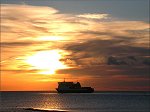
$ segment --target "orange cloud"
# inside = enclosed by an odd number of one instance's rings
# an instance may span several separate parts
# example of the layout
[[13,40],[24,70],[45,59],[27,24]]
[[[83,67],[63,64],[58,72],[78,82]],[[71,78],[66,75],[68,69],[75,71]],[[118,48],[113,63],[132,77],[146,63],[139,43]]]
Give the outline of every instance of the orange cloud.
[[95,13],[94,15],[94,13],[90,14],[92,13],[89,13],[85,14],[77,15],[77,17],[79,17],[89,19],[108,19],[108,14],[99,14]]
[[[108,68],[111,70],[115,70],[111,67],[102,67],[98,65],[101,64],[106,63],[108,55],[127,55],[128,53],[140,56],[138,55],[146,56],[148,46],[149,42],[149,24],[145,22],[139,21],[134,21],[115,19],[108,14],[94,13],[93,14],[89,13],[76,15],[74,14],[63,14],[58,10],[54,8],[50,7],[42,6],[38,6],[10,4],[1,4],[1,58],[2,74],[3,76],[1,80],[3,81],[3,90],[20,90],[22,86],[25,90],[24,84],[27,83],[32,88],[25,88],[29,90],[37,88],[27,81],[28,79],[41,86],[37,89],[42,88],[42,84],[35,81],[47,81],[48,77],[42,78],[42,76],[38,77],[34,77],[39,71],[35,69],[31,69],[33,66],[25,62],[26,57],[36,54],[38,52],[43,51],[54,50],[58,49],[63,50],[62,56],[59,61],[71,67],[70,69],[57,70],[57,76],[52,78],[53,79],[59,78],[59,77],[63,78],[64,74],[69,74],[68,77],[75,76],[79,73],[79,77],[83,73],[87,76],[93,75],[94,71],[99,69],[107,76],[112,72],[106,72]],[[123,70],[119,68],[111,74],[116,74],[120,71],[126,75],[130,73],[126,71],[129,69],[125,67]],[[27,80],[23,80],[23,84],[17,85],[22,81],[17,81],[22,79],[22,77]],[[138,73],[142,74],[144,70],[148,70],[145,68]],[[4,82],[7,78],[7,84]],[[11,85],[16,81],[16,84]],[[54,89],[54,86],[50,87]],[[28,76],[28,75],[30,76],[30,80]],[[89,67],[88,69],[85,67]],[[79,72],[76,71],[79,70]]]

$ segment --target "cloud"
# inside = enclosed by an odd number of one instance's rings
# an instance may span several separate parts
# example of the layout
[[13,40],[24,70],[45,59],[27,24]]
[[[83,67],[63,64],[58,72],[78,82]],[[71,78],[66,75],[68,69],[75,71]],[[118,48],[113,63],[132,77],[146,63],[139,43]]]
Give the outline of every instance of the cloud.
[[[94,79],[97,84],[94,86],[104,84],[109,86],[114,85],[112,88],[121,83],[120,88],[127,88],[128,85],[124,86],[124,83],[129,82],[129,85],[133,85],[133,89],[136,85],[140,86],[140,82],[142,82],[141,87],[147,86],[148,71],[149,59],[149,24],[145,22],[141,21],[134,21],[114,19],[113,15],[97,13],[89,13],[76,15],[74,14],[68,14],[62,13],[58,10],[54,8],[50,7],[42,6],[22,5],[16,4],[1,4],[1,56],[3,61],[2,64],[2,70],[8,70],[3,72],[9,74],[11,70],[17,74],[22,74],[21,69],[25,69],[25,73],[36,72],[31,70],[28,71],[29,67],[24,61],[25,57],[26,57],[35,53],[46,50],[59,49],[63,50],[67,53],[62,56],[60,60],[63,64],[64,63],[70,67],[66,69],[57,70],[57,75],[61,74],[61,76],[65,74],[74,77],[81,77],[86,80],[87,77],[90,80]],[[135,76],[139,78],[133,78],[135,74]],[[143,82],[146,80],[145,84]],[[136,83],[135,85],[132,83]]]
[[[1,7],[1,29],[2,41],[7,41],[5,42],[12,41],[19,41],[23,40],[24,41],[29,39],[32,40],[36,41],[37,40],[43,36],[58,36],[62,37],[62,40],[72,41],[79,42],[94,39],[109,39],[116,38],[120,36],[128,38],[142,38],[138,40],[136,40],[135,44],[139,43],[144,46],[144,44],[140,42],[142,42],[147,43],[149,25],[147,23],[139,21],[125,21],[113,20],[113,18],[107,18],[109,14],[101,14],[97,13],[93,14],[83,14],[78,15],[68,14],[61,14],[58,10],[51,7],[40,6],[22,5],[2,4]],[[108,21],[98,21],[94,19],[90,20],[89,21],[88,16],[92,18],[104,18]],[[80,18],[77,16],[85,16],[85,18]],[[140,31],[140,36],[139,34]],[[8,38],[3,38],[6,37]]]
[[[127,66],[122,65],[118,66],[114,65],[109,66],[107,65],[96,65],[94,66],[84,67],[61,70],[57,71],[59,75],[60,74],[72,74],[71,78],[72,77],[77,78],[88,84],[90,83],[92,85],[96,88],[99,88],[99,90],[148,90],[149,88],[149,80],[150,82],[149,75],[149,67],[147,66],[143,66],[143,67],[135,65],[133,66],[125,65]],[[146,86],[147,88],[147,89],[145,88]]]
[[[21,47],[29,46],[28,50],[36,51],[40,49],[56,48],[67,49],[65,50],[71,51],[77,54],[72,56],[74,57],[77,55],[77,57],[84,58],[79,60],[80,61],[75,63],[86,62],[85,60],[91,61],[91,63],[99,61],[98,57],[103,60],[103,56],[112,55],[126,55],[130,53],[133,55],[146,55],[147,51],[148,43],[148,31],[149,26],[147,23],[140,21],[125,21],[113,20],[105,21],[98,21],[94,19],[108,19],[109,14],[103,14],[97,13],[89,14],[91,13],[75,15],[69,14],[61,14],[58,10],[51,7],[40,6],[22,5],[2,4],[1,7],[2,24],[1,25],[2,32],[1,33],[1,38],[4,49],[9,46],[23,46]],[[50,40],[58,36],[63,39],[58,40],[61,44],[55,46],[56,41]],[[47,42],[45,39],[44,42],[46,44],[42,43],[43,48],[41,48],[39,41],[42,41],[42,37],[44,39],[44,36],[48,38]],[[32,45],[36,45],[35,44],[40,46],[32,49]],[[90,17],[93,20],[89,20]],[[33,51],[28,51],[31,52]]]
[[142,56],[148,56],[149,54],[149,49],[147,48],[140,47],[136,47],[128,45],[129,41],[130,42],[129,38],[128,40],[124,39],[116,40],[117,39],[114,39],[110,40],[91,40],[81,43],[73,43],[65,46],[65,50],[71,51],[72,53],[71,55],[67,57],[79,64],[79,63],[81,64],[84,59],[87,65],[88,61],[102,64],[103,63],[107,63],[107,58],[111,56],[137,56],[135,57]]
[[96,14],[92,13],[94,14],[88,13],[84,14],[78,15],[76,16],[79,17],[87,19],[108,19],[109,14],[102,14],[94,13]]
[[[40,18],[43,19],[40,17],[48,17],[48,16],[53,14],[58,13],[58,10],[55,9],[50,7],[42,6],[36,6],[26,5],[8,4],[2,4],[1,7],[1,13],[3,16],[1,17],[7,19],[7,18],[11,20],[15,20],[19,18],[22,19],[27,19],[29,18],[34,19]],[[25,17],[29,17],[27,18],[23,18]],[[38,15],[35,15],[36,14]]]
[[141,65],[139,66],[146,65],[150,65],[150,61],[149,57],[145,57],[133,56],[119,57],[110,56],[109,58],[108,56],[108,59],[107,64],[110,65]]
[[4,47],[8,46],[8,47],[12,46],[10,47],[17,46],[27,46],[35,44],[36,43],[30,42],[1,42],[1,46]]

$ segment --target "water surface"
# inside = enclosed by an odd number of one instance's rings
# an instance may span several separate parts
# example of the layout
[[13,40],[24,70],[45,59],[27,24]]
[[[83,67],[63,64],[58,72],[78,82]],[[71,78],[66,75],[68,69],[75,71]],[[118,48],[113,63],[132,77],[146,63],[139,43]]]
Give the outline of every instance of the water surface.
[[11,112],[12,109],[30,108],[47,109],[53,109],[64,110],[79,112],[146,112],[150,111],[150,95],[149,93],[139,92],[127,92],[123,93],[117,92],[112,92],[96,93],[88,94],[90,93],[86,93],[74,94],[76,93],[68,94],[61,94],[45,92],[1,92],[1,111],[7,111]]

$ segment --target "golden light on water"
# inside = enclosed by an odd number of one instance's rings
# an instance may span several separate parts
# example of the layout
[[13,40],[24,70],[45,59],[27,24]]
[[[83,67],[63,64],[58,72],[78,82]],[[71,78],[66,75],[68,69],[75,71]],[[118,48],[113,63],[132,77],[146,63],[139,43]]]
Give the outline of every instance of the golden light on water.
[[59,50],[50,50],[48,51],[41,51],[33,55],[28,57],[26,60],[27,63],[31,65],[34,69],[38,69],[41,71],[38,73],[42,74],[46,74],[48,75],[55,74],[55,71],[59,69],[67,68],[67,66],[63,64],[60,60],[62,56],[63,55],[61,55]]

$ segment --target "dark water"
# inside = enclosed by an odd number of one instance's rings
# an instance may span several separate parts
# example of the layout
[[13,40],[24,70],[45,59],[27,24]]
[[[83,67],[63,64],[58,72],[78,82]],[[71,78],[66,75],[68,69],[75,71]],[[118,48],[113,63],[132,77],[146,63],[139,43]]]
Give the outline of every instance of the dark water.
[[78,112],[149,112],[150,110],[150,93],[137,92],[131,93],[132,92],[120,93],[114,92],[108,93],[110,92],[102,93],[82,94],[62,94],[43,92],[1,92],[1,111],[2,111],[6,110],[11,112],[12,108],[32,108],[51,109],[57,109],[66,110]]

